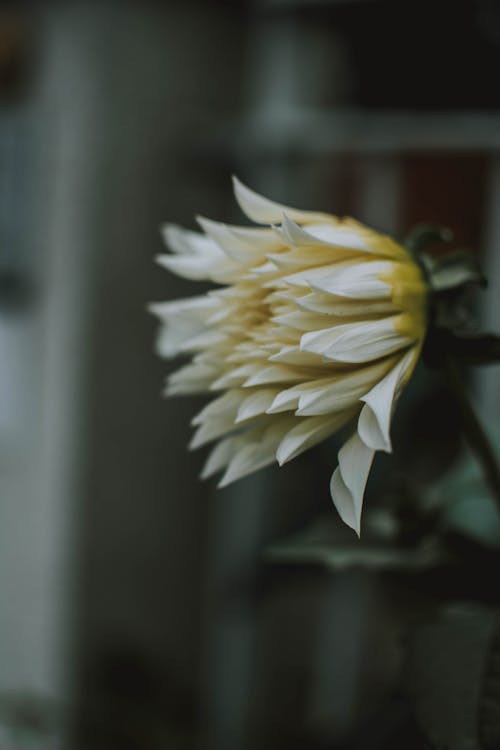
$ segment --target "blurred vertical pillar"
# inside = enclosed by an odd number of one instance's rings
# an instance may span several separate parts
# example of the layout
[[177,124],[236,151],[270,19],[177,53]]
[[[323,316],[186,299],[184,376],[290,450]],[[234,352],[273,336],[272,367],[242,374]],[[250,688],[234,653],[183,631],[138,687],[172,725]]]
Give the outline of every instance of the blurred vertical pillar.
[[[206,641],[204,709],[205,729],[200,747],[221,750],[245,749],[257,746],[268,747],[274,727],[262,724],[262,717],[268,714],[267,691],[261,682],[270,677],[272,658],[259,670],[257,664],[267,661],[257,652],[262,634],[259,629],[268,627],[257,608],[257,572],[266,539],[279,528],[286,528],[293,516],[293,508],[285,518],[275,518],[279,488],[272,474],[268,471],[253,475],[217,495],[211,543],[212,557],[208,579],[211,596],[206,615],[209,622]],[[256,1],[248,48],[246,89],[247,107],[243,123],[259,132],[259,142],[267,145],[267,138],[286,121],[310,107],[321,107],[341,99],[346,78],[343,51],[332,36],[332,28],[326,29],[314,18],[309,23],[300,13],[300,5]],[[267,148],[260,154],[243,141],[235,154],[243,181],[271,198],[291,205],[315,198],[321,178],[332,187],[331,163],[309,167],[304,165],[302,153],[288,140],[289,134],[283,128],[277,152]],[[323,202],[332,202],[332,195],[323,195]],[[333,181],[334,189],[340,181],[335,174]],[[278,707],[278,722],[283,718]]]
[[[26,141],[13,170],[22,170],[30,202],[21,189],[15,197],[20,221],[16,230],[29,249],[29,260],[22,269],[35,289],[34,299],[23,313],[1,321],[4,342],[10,328],[16,335],[15,345],[24,364],[20,377],[2,382],[0,399],[4,404],[21,403],[30,407],[13,414],[22,442],[9,445],[8,436],[2,435],[2,503],[0,509],[0,664],[0,691],[27,693],[66,704],[70,697],[69,624],[72,599],[70,584],[74,570],[72,548],[74,512],[77,494],[81,432],[83,374],[85,370],[85,320],[90,302],[88,283],[91,266],[89,197],[92,163],[87,156],[94,149],[97,77],[89,74],[88,66],[94,65],[81,48],[82,31],[71,10],[47,6],[36,15],[36,69],[28,104],[23,111]],[[15,367],[11,357],[2,366]]]

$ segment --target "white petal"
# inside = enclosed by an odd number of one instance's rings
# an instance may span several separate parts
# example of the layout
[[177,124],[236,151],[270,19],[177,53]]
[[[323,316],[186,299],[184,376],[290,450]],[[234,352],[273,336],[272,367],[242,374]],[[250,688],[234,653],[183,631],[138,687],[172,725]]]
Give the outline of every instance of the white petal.
[[309,352],[301,351],[299,346],[295,345],[286,345],[281,348],[279,352],[269,357],[269,361],[274,362],[279,362],[292,365],[306,367],[308,366],[319,367],[324,363],[321,357],[315,354]]
[[361,367],[352,372],[348,371],[334,378],[315,381],[317,385],[315,389],[309,388],[301,394],[298,405],[297,416],[313,416],[337,412],[354,405],[387,371],[391,365],[391,361],[384,360],[368,367]]
[[212,280],[221,283],[226,283],[237,279],[240,272],[240,265],[228,258],[218,247],[209,254],[203,256],[189,255],[158,255],[155,259],[161,266],[182,277],[191,280]]
[[222,488],[237,480],[274,462],[274,457],[270,454],[264,454],[260,451],[258,443],[250,443],[242,446],[241,448],[232,459],[223,476],[218,484],[218,488]]
[[255,391],[242,400],[237,413],[236,424],[251,418],[265,413],[276,397],[280,390],[273,388],[263,388]]
[[148,305],[148,310],[162,320],[166,321],[175,318],[180,317],[199,322],[206,320],[206,316],[222,306],[220,301],[216,298],[205,295],[191,297],[171,301],[156,303],[152,303]]
[[274,316],[273,315],[272,322],[302,331],[309,331],[318,329],[322,329],[331,322],[328,318],[321,314],[309,313],[297,310],[280,315]]
[[309,285],[313,288],[336,296],[357,299],[386,299],[391,297],[391,286],[380,279],[380,275],[390,273],[395,265],[389,261],[372,261],[370,262],[353,264],[346,268],[333,268],[331,272],[318,279],[311,281]]
[[223,331],[215,329],[209,329],[199,333],[196,335],[189,338],[186,337],[178,346],[177,350],[179,354],[190,353],[218,346],[226,341],[227,341],[227,334]]
[[284,211],[282,215],[281,229],[277,228],[278,233],[285,243],[294,246],[300,247],[304,246],[306,247],[317,246],[321,247],[327,245],[323,241],[302,228]]
[[247,378],[256,372],[256,368],[254,363],[247,363],[226,372],[211,384],[211,390],[219,390],[227,388],[231,388],[241,386]]
[[304,374],[284,365],[276,364],[264,368],[260,368],[243,383],[243,387],[248,387],[260,385],[267,385],[273,383],[278,383],[297,382],[304,379]]
[[267,410],[267,414],[275,414],[287,411],[293,411],[297,408],[300,395],[302,391],[302,383],[301,385],[288,388],[279,392]]
[[212,240],[200,233],[187,230],[182,227],[172,224],[167,224],[162,227],[162,233],[165,243],[172,252],[182,255],[195,255],[202,256],[214,252],[214,244]]
[[311,268],[307,268],[292,274],[283,277],[282,281],[284,285],[303,287],[309,288],[328,274],[331,273],[333,267],[337,271],[343,268],[352,267],[359,264],[353,260],[343,260],[333,265],[330,263],[322,266]]
[[357,529],[358,524],[356,518],[352,495],[346,486],[343,480],[338,467],[333,472],[330,483],[330,493],[335,506],[341,518],[347,526],[357,531],[359,537]]
[[239,406],[244,392],[238,389],[232,389],[212,400],[191,420],[191,424],[195,426],[199,425],[207,418],[215,417],[218,414],[235,413]]
[[176,356],[183,348],[186,342],[208,331],[206,323],[207,318],[217,310],[224,307],[222,302],[213,298],[205,296],[195,297],[168,302],[151,304],[148,309],[164,322],[160,328],[156,344],[157,353],[163,357],[170,358]]
[[262,255],[279,249],[282,245],[280,239],[276,237],[276,234],[273,228],[262,228],[227,225],[228,230],[237,238],[251,245],[255,250],[259,250]]
[[298,297],[295,301],[298,306],[303,309],[338,317],[349,317],[361,315],[368,317],[382,313],[394,313],[398,310],[390,300],[378,301],[353,301],[347,298],[336,298],[327,293],[321,292],[313,292]]
[[162,325],[159,330],[156,339],[155,346],[155,350],[158,355],[163,358],[170,359],[176,357],[179,352],[179,348],[186,338],[186,328],[180,323],[176,325]]
[[225,473],[217,487],[222,487],[274,462],[276,449],[284,434],[290,429],[290,425],[296,420],[292,417],[285,417],[272,422],[263,432],[261,428],[246,432],[246,443],[234,456],[229,464]]
[[358,423],[358,432],[365,445],[375,450],[391,451],[390,426],[394,403],[397,398],[400,384],[414,357],[414,349],[411,349],[383,379],[378,383],[361,399],[365,404],[361,412]]
[[275,224],[280,222],[284,211],[293,220],[300,223],[322,222],[324,221],[329,222],[334,221],[333,217],[326,214],[316,212],[294,209],[267,199],[245,186],[235,177],[233,177],[233,186],[236,199],[242,210],[249,218],[257,223],[264,224]]
[[212,450],[207,459],[200,475],[200,479],[205,479],[220,471],[226,467],[234,456],[241,448],[245,443],[245,435],[235,435],[227,438],[219,442]]
[[325,358],[333,361],[357,363],[365,362],[383,357],[407,346],[412,343],[412,339],[398,333],[395,326],[398,315],[380,320],[342,324],[331,328],[304,334],[301,339],[300,349],[320,354]]
[[[354,524],[349,523],[359,536],[360,530],[360,523],[364,492],[374,455],[374,450],[365,446],[356,431],[342,447],[339,452],[339,471],[348,495],[340,493],[339,502],[344,509],[349,505],[349,498],[352,506],[352,516]],[[333,476],[332,478],[332,499],[336,505],[337,500],[333,493],[334,489],[338,488],[338,479],[335,483],[337,487],[333,487]]]
[[409,258],[407,251],[388,236],[381,235],[375,232],[368,227],[352,219],[342,219],[336,224],[308,225],[308,232],[332,245],[373,254],[377,256],[391,258],[405,261]]
[[276,457],[280,466],[289,461],[319,442],[325,439],[342,426],[352,417],[353,412],[350,410],[338,414],[319,417],[305,418],[299,418],[298,422],[284,437],[280,443],[276,453]]
[[203,393],[209,390],[211,383],[218,373],[215,367],[202,363],[194,362],[181,368],[170,375],[167,382],[166,395],[175,395],[199,393]]
[[157,256],[155,259],[158,264],[170,271],[184,278],[192,280],[205,280],[210,278],[208,270],[205,262],[200,263],[199,257],[188,255],[169,255],[166,254]]
[[349,226],[343,225],[340,221],[337,225],[328,224],[310,225],[307,230],[309,234],[321,240],[326,244],[363,252],[374,252],[363,233]]
[[235,430],[235,414],[227,414],[223,415],[217,415],[211,418],[204,420],[202,424],[198,427],[189,444],[189,448],[192,450],[196,449]]
[[206,218],[201,216],[196,216],[197,220],[200,225],[208,236],[218,245],[227,256],[240,263],[247,266],[260,261],[264,253],[246,240],[240,238],[224,224]]

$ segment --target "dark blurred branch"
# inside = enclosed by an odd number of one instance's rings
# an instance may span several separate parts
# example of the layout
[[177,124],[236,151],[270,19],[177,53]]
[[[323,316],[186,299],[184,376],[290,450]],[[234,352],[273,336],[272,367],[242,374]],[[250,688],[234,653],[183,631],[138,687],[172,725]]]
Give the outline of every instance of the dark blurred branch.
[[460,376],[459,370],[455,360],[451,355],[444,357],[444,371],[457,404],[459,408],[465,434],[472,450],[482,467],[485,478],[500,511],[500,469],[495,451],[477,415],[469,395]]

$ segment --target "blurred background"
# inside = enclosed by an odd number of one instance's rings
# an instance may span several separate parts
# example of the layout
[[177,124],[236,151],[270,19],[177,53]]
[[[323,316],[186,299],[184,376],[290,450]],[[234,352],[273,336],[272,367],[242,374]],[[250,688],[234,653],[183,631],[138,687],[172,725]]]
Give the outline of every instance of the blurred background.
[[[457,3],[385,3],[374,0],[274,0],[247,2],[46,2],[0,6],[0,749],[17,748],[272,750],[357,750],[424,747],[398,682],[403,660],[394,593],[383,561],[368,566],[331,507],[327,481],[336,462],[335,442],[310,452],[285,468],[267,470],[220,491],[197,479],[204,456],[187,452],[191,419],[203,400],[160,398],[168,366],[153,355],[156,323],[146,312],[146,303],[199,293],[204,287],[168,275],[152,262],[163,247],[159,227],[168,220],[194,228],[194,214],[242,224],[231,193],[231,173],[261,193],[283,203],[350,215],[400,237],[418,221],[435,221],[453,228],[457,245],[476,248],[491,285],[477,312],[485,327],[496,328],[500,319],[500,6],[492,0]],[[375,509],[380,498],[407,499],[424,492],[452,466],[461,449],[454,407],[438,375],[420,370],[399,408],[394,426],[396,455],[378,460],[366,500]],[[273,545],[309,528],[347,552],[340,560],[306,555],[285,565]],[[473,381],[479,406],[492,421],[500,416],[499,368],[489,368]],[[420,587],[416,570],[421,564],[432,589],[434,560],[414,560],[415,537],[409,536],[406,563],[414,572],[401,586],[409,594]],[[372,528],[391,538],[391,519],[380,516]]]

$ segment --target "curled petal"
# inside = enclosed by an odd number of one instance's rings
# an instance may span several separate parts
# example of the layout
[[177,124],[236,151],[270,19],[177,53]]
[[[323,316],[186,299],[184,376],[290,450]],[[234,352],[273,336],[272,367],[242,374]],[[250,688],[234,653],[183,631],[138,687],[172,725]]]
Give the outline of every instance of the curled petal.
[[332,476],[331,485],[331,493],[333,501],[344,521],[360,535],[360,525],[364,491],[372,464],[375,451],[364,444],[356,431],[343,446],[339,452],[339,466]]
[[358,432],[365,445],[375,450],[382,450],[390,453],[392,449],[389,431],[393,408],[398,395],[401,382],[407,373],[410,366],[415,359],[415,353],[412,348],[398,363],[392,370],[365,395],[361,399],[364,403],[358,422]]

